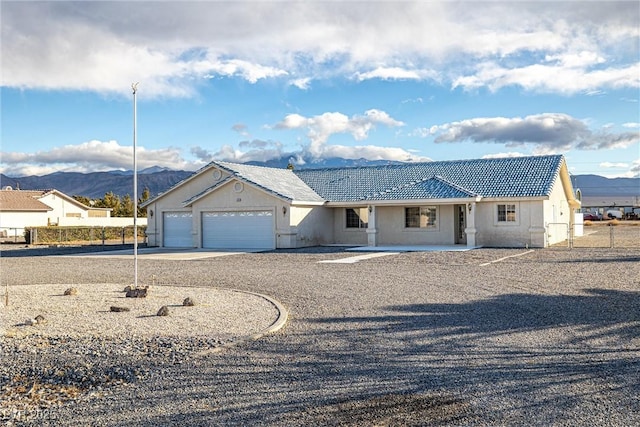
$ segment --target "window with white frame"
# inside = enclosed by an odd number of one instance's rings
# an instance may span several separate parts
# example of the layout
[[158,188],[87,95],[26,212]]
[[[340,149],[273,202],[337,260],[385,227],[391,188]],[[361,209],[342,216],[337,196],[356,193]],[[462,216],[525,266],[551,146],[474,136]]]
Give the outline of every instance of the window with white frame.
[[497,204],[497,223],[517,223],[517,217],[516,204]]
[[366,229],[368,226],[368,208],[346,208],[346,228]]
[[420,207],[405,207],[405,228],[423,228],[428,229],[433,228],[437,228],[437,206],[424,206]]

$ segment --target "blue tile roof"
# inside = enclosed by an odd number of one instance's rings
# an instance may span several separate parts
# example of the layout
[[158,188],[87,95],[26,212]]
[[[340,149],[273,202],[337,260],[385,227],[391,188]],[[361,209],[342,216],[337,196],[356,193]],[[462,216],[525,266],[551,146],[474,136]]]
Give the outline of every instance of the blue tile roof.
[[373,200],[406,200],[413,199],[487,197],[536,197],[549,195],[564,160],[562,155],[447,161],[357,167],[296,170],[295,174],[325,200],[336,202],[343,202]]
[[[549,195],[564,162],[563,155],[446,161],[353,167],[292,170],[215,161],[197,171],[191,176],[143,205],[147,205],[173,190],[214,165],[227,171],[233,176],[252,183],[270,193],[293,202],[307,202],[311,203],[410,200],[475,198],[538,197]],[[223,184],[217,184],[188,199],[186,204]]]
[[404,184],[399,187],[393,187],[382,192],[376,192],[365,197],[361,200],[399,200],[422,199],[432,199],[465,198],[474,197],[477,195],[465,190],[436,176],[436,177],[411,182]]
[[225,162],[215,161],[212,163],[227,171],[236,177],[241,178],[277,196],[293,201],[299,201],[321,203],[325,201],[322,197],[317,194],[313,189],[308,186],[296,175],[291,170],[258,166]]

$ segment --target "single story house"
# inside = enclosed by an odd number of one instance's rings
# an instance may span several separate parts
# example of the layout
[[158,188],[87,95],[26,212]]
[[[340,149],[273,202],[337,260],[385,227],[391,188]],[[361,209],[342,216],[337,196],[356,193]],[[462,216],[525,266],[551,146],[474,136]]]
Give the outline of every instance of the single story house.
[[[13,189],[7,186],[0,190],[0,237],[11,237],[22,236],[26,227],[38,227],[55,225],[60,226],[126,226],[133,225],[133,218],[111,218],[111,209],[90,207],[55,189],[43,190],[25,190]],[[138,224],[146,226],[146,218],[140,218]]]
[[292,170],[213,161],[173,187],[143,204],[147,211],[148,245],[173,248],[256,249],[295,248],[327,244],[382,246],[393,245],[456,245],[496,247],[544,247],[567,239],[580,203],[575,198],[565,159],[562,155],[409,163],[392,165]]

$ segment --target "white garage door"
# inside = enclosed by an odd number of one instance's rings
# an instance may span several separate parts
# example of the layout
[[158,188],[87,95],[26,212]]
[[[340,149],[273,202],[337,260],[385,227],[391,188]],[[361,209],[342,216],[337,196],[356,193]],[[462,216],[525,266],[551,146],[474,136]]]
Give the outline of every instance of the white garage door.
[[236,211],[232,212],[206,212],[202,214],[203,248],[236,249],[275,249],[274,215],[272,211]]
[[192,230],[192,212],[165,212],[163,216],[163,247],[182,248],[189,248],[193,247]]

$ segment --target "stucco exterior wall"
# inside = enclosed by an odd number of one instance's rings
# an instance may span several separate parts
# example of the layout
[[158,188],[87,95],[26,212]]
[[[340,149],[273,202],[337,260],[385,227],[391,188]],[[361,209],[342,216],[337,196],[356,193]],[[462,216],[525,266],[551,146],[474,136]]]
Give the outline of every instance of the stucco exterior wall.
[[544,201],[544,213],[546,232],[546,238],[548,246],[567,240],[572,213],[565,196],[565,191],[561,180],[557,179],[548,200]]
[[48,212],[0,212],[0,229],[7,230],[7,234],[14,235],[14,230],[8,231],[11,229],[18,229],[16,234],[22,235],[25,227],[36,226],[47,226]]
[[[476,204],[475,221],[476,233],[476,245],[488,247],[544,247],[544,231],[543,200],[494,200]],[[498,222],[498,204],[516,204],[516,222]]]
[[277,239],[283,242],[278,244],[278,248],[315,246],[325,244],[330,244],[334,242],[333,218],[334,216],[333,209],[320,206],[292,206],[290,209],[290,232],[294,240],[287,243],[291,246],[285,246],[284,231],[279,229]]
[[420,245],[443,244],[454,244],[455,238],[454,230],[455,218],[453,205],[437,205],[437,226],[434,228],[405,228],[405,207],[376,207],[376,213],[377,245]]
[[[182,204],[190,198],[204,191],[229,176],[228,172],[215,168],[204,171],[187,181],[182,183],[179,187],[165,194],[154,202],[146,206],[148,219],[147,228],[148,244],[151,246],[162,246],[162,221],[164,212],[192,212],[191,207],[186,207]],[[194,234],[194,244],[196,242]]]
[[38,200],[51,207],[53,210],[46,213],[46,216],[49,224],[59,224],[65,217],[74,217],[87,218],[88,216],[87,209],[70,202],[64,198],[53,193],[45,196]]
[[[366,245],[368,241],[367,232],[367,228],[358,229],[346,228],[346,208],[333,208],[333,219],[332,223],[333,227],[334,239],[334,244],[359,245]],[[367,206],[363,204],[362,208],[366,208]]]
[[235,180],[232,180],[216,190],[212,193],[193,203],[192,207],[193,219],[192,231],[194,247],[202,247],[202,212],[215,211],[269,210],[274,212],[275,223],[273,233],[278,229],[286,227],[288,229],[289,225],[287,216],[288,212],[283,214],[282,207],[289,204],[283,201],[251,186]]

